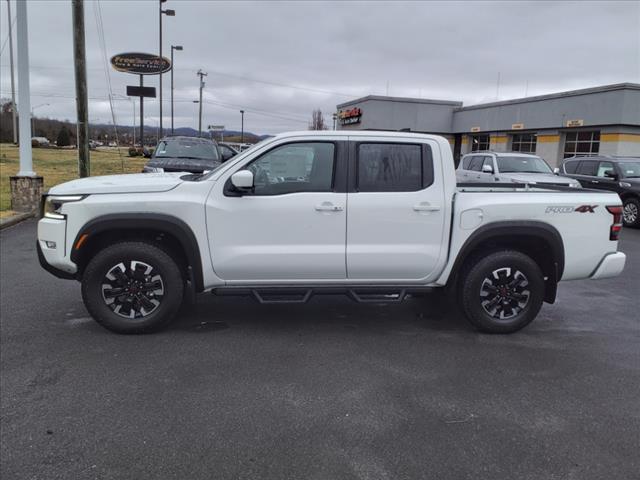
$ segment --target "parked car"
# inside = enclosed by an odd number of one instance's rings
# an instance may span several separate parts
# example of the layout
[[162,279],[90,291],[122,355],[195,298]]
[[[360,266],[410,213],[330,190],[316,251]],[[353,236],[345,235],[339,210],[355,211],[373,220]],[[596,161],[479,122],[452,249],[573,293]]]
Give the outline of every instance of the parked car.
[[525,154],[512,152],[504,153],[500,152],[482,151],[464,155],[461,160],[456,173],[459,183],[480,183],[507,182],[562,185],[577,188],[581,186],[578,181],[557,175],[541,157],[531,154]]
[[194,137],[180,136],[173,136],[164,138],[160,140],[150,159],[143,168],[143,173],[178,172],[201,173],[217,168],[221,163],[220,153],[216,143],[210,139]]
[[237,149],[230,145],[226,143],[218,142],[218,146],[222,163],[232,158],[241,152]]
[[523,187],[510,183],[457,188],[451,147],[445,137],[401,132],[321,131],[284,133],[265,141],[206,175],[144,174],[84,178],[52,187],[43,202],[43,216],[38,224],[38,254],[43,267],[58,277],[81,280],[83,301],[91,315],[103,326],[118,333],[148,332],[165,326],[177,313],[183,299],[205,290],[219,295],[250,295],[261,303],[306,302],[312,295],[344,293],[359,302],[399,302],[409,295],[445,288],[458,295],[460,305],[470,323],[483,331],[505,333],[521,329],[536,317],[544,301],[554,303],[558,281],[616,276],[624,269],[626,254],[617,251],[622,212],[621,200],[616,194],[550,186]]
[[572,157],[565,160],[561,168],[561,174],[578,181],[585,187],[594,189],[612,191],[618,193],[623,203],[623,218],[625,226],[640,228],[640,157],[631,157],[599,155],[586,157]]

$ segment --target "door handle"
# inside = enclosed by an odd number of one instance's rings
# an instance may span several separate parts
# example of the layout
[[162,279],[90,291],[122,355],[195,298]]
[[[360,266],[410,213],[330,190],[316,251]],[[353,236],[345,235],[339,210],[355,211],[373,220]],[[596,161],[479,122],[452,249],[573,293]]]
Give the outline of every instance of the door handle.
[[344,209],[344,207],[334,205],[329,202],[326,202],[319,205],[316,205],[315,208],[316,211],[337,212],[345,210]]
[[424,211],[429,212],[434,211],[438,211],[440,210],[440,206],[436,205],[431,205],[425,202],[413,206],[413,210],[416,211]]
[[597,180],[591,180],[591,183],[597,184],[600,182]]

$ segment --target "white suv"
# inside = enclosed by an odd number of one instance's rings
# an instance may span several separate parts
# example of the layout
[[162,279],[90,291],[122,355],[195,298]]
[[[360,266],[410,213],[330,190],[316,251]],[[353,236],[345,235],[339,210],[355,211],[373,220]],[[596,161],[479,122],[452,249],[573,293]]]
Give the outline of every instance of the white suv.
[[464,155],[458,167],[456,174],[458,183],[480,183],[507,182],[563,185],[580,189],[581,184],[575,180],[557,175],[542,158],[535,155],[509,152],[505,153],[482,151]]

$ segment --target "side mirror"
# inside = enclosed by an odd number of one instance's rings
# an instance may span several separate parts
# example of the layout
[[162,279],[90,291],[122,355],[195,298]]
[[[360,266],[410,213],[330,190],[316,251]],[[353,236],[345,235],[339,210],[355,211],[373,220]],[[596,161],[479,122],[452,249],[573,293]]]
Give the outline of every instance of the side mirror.
[[614,171],[614,170],[609,169],[604,172],[604,176],[608,178],[610,178],[614,180],[618,180],[618,176]]
[[492,174],[493,172],[493,167],[490,165],[485,164],[485,165],[482,166],[482,172],[484,173],[488,173]]
[[553,170],[553,172],[555,175],[559,175],[560,173],[560,169],[557,167],[556,166]]
[[253,189],[254,185],[254,176],[252,172],[248,170],[241,170],[234,173],[231,177],[231,182],[234,188],[241,192],[249,192]]

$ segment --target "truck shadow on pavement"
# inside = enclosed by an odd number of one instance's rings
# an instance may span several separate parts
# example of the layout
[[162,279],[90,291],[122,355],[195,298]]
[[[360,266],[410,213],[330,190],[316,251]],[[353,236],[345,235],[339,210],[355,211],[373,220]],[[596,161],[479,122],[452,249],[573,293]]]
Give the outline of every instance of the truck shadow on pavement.
[[400,303],[384,303],[360,304],[340,295],[327,295],[315,297],[305,304],[272,304],[262,305],[248,297],[217,297],[213,295],[204,294],[198,296],[195,304],[183,308],[169,328],[170,331],[187,331],[197,333],[213,332],[233,328],[240,328],[261,331],[297,330],[304,329],[360,329],[382,333],[390,331],[474,331],[460,312],[440,295],[436,294],[410,298]]

